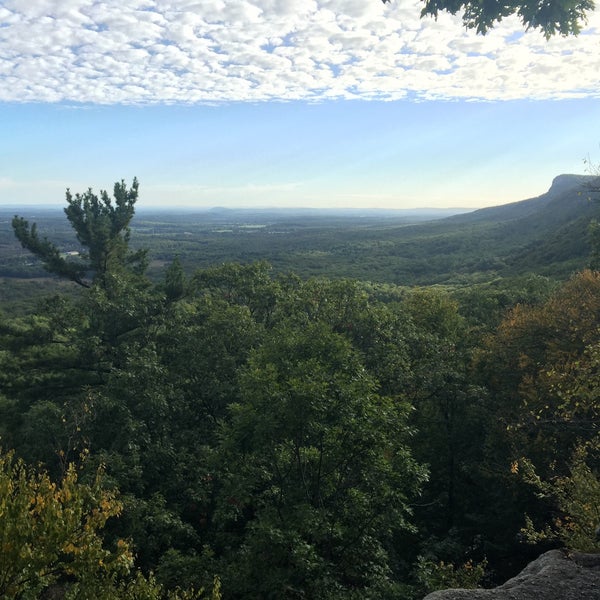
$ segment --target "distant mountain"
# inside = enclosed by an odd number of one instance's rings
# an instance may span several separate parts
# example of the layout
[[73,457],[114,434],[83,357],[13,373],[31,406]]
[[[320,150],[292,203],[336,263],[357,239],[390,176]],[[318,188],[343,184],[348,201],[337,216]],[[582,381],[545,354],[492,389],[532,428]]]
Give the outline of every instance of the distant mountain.
[[449,232],[458,231],[471,239],[474,247],[480,246],[484,239],[488,248],[506,264],[506,269],[512,272],[523,272],[532,271],[553,274],[561,270],[565,272],[572,267],[579,268],[585,265],[589,256],[588,229],[590,220],[600,215],[600,195],[592,189],[600,189],[600,177],[564,174],[556,177],[548,191],[537,197],[494,207],[477,210],[467,214],[457,215],[445,219],[443,229]]
[[[590,219],[600,215],[600,194],[590,194],[590,186],[600,178],[577,175],[560,175],[554,179],[549,190],[538,197],[452,216],[439,220],[371,233],[369,243],[364,240],[365,253],[357,257],[356,264],[369,264],[370,273],[356,273],[360,277],[392,278],[397,283],[416,283],[421,284],[465,282],[530,273],[535,273],[555,277],[566,277],[574,271],[584,268],[588,263],[590,252],[588,233]],[[375,252],[379,253],[381,265],[387,258],[389,266],[378,274],[373,259]],[[376,239],[388,245],[377,247]],[[343,251],[349,253],[349,248],[345,247]],[[591,199],[595,195],[599,201]]]
[[545,193],[537,197],[493,207],[481,209],[466,214],[453,216],[446,219],[461,223],[470,223],[486,221],[501,222],[527,220],[529,225],[540,220],[549,225],[562,224],[566,221],[579,218],[584,214],[595,210],[590,198],[589,188],[599,178],[591,176],[563,174],[555,177],[549,190]]
[[561,175],[555,179],[549,191],[537,199],[542,201],[538,210],[513,225],[516,232],[526,230],[534,238],[527,244],[523,245],[521,250],[514,253],[509,263],[522,269],[542,268],[549,264],[563,262],[568,265],[570,260],[576,264],[587,265],[590,252],[588,229],[590,221],[600,216],[600,199],[598,194],[592,191],[593,186],[598,189],[599,178],[587,176]]

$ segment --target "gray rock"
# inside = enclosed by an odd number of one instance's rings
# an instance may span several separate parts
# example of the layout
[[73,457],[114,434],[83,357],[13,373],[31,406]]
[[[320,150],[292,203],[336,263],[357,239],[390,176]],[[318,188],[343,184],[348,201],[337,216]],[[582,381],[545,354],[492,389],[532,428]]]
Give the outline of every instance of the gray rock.
[[426,596],[425,600],[600,600],[600,554],[586,554],[553,550],[542,555],[530,564],[518,575],[497,588],[486,590],[468,590],[460,589],[437,591]]

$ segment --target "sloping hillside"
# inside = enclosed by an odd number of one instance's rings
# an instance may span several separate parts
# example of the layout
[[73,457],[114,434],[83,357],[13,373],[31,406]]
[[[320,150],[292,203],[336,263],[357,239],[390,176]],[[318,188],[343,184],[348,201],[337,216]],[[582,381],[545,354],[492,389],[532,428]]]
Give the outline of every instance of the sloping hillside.
[[563,276],[586,265],[590,250],[587,232],[590,220],[600,213],[600,204],[590,187],[599,179],[590,176],[572,175],[560,175],[554,179],[549,190],[538,197],[458,215],[424,226],[415,226],[402,233],[404,238],[400,245],[412,245],[418,241],[422,254],[430,257],[430,267],[442,262],[447,264],[444,274],[438,269],[429,269],[429,276],[437,277],[433,271],[438,270],[437,280],[453,279],[457,274],[496,272],[500,274],[516,274],[534,272],[550,275]]
[[578,218],[585,212],[593,210],[593,204],[590,200],[589,188],[597,178],[592,176],[564,174],[555,177],[548,191],[537,197],[474,211],[470,213],[450,217],[445,221],[461,223],[490,222],[521,222],[527,227],[540,221],[551,226],[561,225],[566,221]]

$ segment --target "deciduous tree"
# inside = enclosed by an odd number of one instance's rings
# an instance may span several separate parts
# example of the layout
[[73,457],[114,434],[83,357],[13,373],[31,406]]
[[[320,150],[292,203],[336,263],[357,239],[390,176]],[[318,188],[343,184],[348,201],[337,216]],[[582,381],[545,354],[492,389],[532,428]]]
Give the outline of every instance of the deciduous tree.
[[[538,2],[534,0],[512,0],[500,3],[491,1],[483,2],[476,0],[424,0],[425,5],[421,12],[421,16],[431,16],[436,17],[442,11],[454,14],[461,13],[466,29],[474,29],[479,33],[484,34],[505,18],[511,15],[515,15],[519,18],[526,29],[540,29],[547,39],[557,34],[564,35],[578,34],[587,20],[587,14],[594,10],[595,4],[593,0],[547,0],[543,2]],[[392,0],[383,0],[384,4]]]
[[[22,460],[15,459],[13,453],[0,452],[0,598],[32,600],[42,597],[58,597],[73,600],[198,600],[206,596],[192,590],[164,590],[152,577],[147,578],[133,568],[133,553],[130,543],[123,539],[115,539],[111,545],[105,542],[103,535],[107,521],[121,515],[122,505],[116,492],[103,488],[103,471],[99,469],[91,484],[84,484],[78,481],[78,470],[71,463],[60,482],[53,482],[47,473],[27,467]],[[210,600],[220,600],[219,583],[215,581]]]
[[368,375],[347,339],[320,322],[300,328],[283,324],[273,329],[267,342],[253,353],[241,377],[241,401],[231,407],[231,423],[224,427],[216,477],[221,500],[215,518],[221,526],[217,544],[224,546],[229,566],[224,579],[234,597],[266,597],[276,589],[281,597],[342,598],[358,593],[365,597],[379,589],[382,594],[393,578],[394,536],[411,528],[409,500],[417,494],[426,472],[413,458],[407,444],[410,432],[407,426],[408,405],[377,395],[375,381]]
[[128,544],[123,539],[117,542],[114,550],[106,549],[100,534],[107,520],[121,513],[121,505],[114,493],[102,489],[100,476],[89,486],[78,483],[76,467],[70,466],[60,484],[55,484],[46,473],[37,473],[27,468],[22,461],[14,459],[12,453],[1,453],[0,461],[0,598],[33,598],[50,585],[57,582],[76,584],[79,589],[86,589],[91,593],[94,580],[100,589],[103,583],[109,585],[113,576],[124,576],[132,567],[133,557]]

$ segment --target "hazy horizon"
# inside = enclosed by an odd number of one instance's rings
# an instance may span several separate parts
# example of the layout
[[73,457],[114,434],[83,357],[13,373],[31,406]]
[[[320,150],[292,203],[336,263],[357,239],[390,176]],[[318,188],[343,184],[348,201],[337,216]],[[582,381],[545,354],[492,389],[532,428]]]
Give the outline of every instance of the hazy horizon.
[[[425,214],[430,213],[451,214],[480,210],[476,208],[452,207],[442,207],[388,208],[358,207],[298,206],[230,206],[226,207],[208,205],[204,206],[196,205],[174,205],[160,204],[144,206],[138,203],[136,207],[136,214],[147,212],[172,212],[191,213],[196,212],[200,213],[239,212],[285,212],[289,213],[298,212],[324,212],[341,213],[345,212],[352,213],[406,213]],[[65,204],[55,203],[38,204],[28,203],[0,203],[0,211],[17,210],[24,207],[30,210],[54,210],[59,211],[64,209]]]

